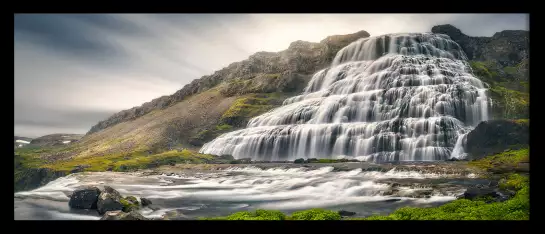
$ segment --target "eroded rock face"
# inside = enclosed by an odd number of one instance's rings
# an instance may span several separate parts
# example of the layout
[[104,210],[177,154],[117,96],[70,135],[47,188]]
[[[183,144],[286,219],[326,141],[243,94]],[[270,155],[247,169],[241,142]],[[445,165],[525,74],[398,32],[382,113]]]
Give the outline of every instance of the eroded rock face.
[[97,210],[100,215],[104,214],[109,211],[121,211],[124,207],[120,200],[122,199],[122,197],[120,193],[114,189],[108,186],[105,186],[103,191],[98,198],[97,206]]
[[516,121],[508,120],[492,120],[481,122],[478,126],[467,135],[466,152],[468,153],[469,159],[479,159],[489,155],[500,153],[508,149],[516,149],[528,144],[529,144],[529,125],[525,123],[517,123]]
[[69,205],[71,208],[82,209],[96,209],[98,200],[101,193],[100,189],[96,187],[87,187],[85,188],[79,189],[73,192],[71,196],[70,195]]
[[529,57],[529,31],[517,30],[506,30],[496,33],[491,37],[471,37],[464,34],[457,28],[450,24],[433,26],[431,32],[436,33],[446,34],[459,44],[467,55],[469,60],[495,60],[503,66],[513,66],[521,62]]
[[119,211],[110,211],[106,212],[102,218],[99,220],[149,220],[143,216],[139,213],[135,211],[128,212],[128,213],[121,211],[117,210]]

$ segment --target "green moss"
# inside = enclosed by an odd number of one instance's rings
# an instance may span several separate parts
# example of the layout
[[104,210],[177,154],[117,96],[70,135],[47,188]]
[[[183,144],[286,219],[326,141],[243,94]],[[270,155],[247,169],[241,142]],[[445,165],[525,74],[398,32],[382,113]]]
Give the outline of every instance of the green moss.
[[527,176],[523,176],[519,174],[510,174],[506,179],[501,181],[499,185],[501,187],[499,188],[514,190],[518,190],[522,189],[529,183],[529,179]]
[[479,61],[470,61],[470,65],[472,69],[474,74],[478,76],[487,78],[491,78],[493,77],[489,70],[488,71],[487,65],[486,63]]
[[269,210],[256,210],[255,212],[251,212],[247,211],[237,212],[225,217],[203,218],[201,219],[212,220],[284,220],[287,218],[286,217],[283,213],[279,211]]
[[223,131],[229,130],[232,129],[232,126],[228,124],[221,124],[223,125],[218,125],[216,126],[216,130]]
[[294,212],[291,217],[292,220],[340,220],[341,218],[340,214],[336,212],[328,210],[320,209],[311,209],[309,210]]
[[495,168],[504,167],[516,167],[520,163],[529,161],[529,148],[523,148],[523,149],[507,151],[486,157],[478,160],[468,162],[469,165],[477,167],[484,170],[490,170]]
[[504,72],[508,74],[509,75],[515,75],[517,72],[517,67],[512,67],[508,66],[503,68]]
[[490,94],[495,104],[494,108],[498,108],[503,118],[513,119],[516,118],[528,118],[529,114],[529,93],[526,93],[506,88],[501,86],[496,85],[490,87]]
[[187,162],[192,163],[203,163],[214,158],[214,156],[210,155],[200,154],[186,149],[182,151],[174,150],[153,154],[148,154],[148,152],[119,153],[97,157],[98,156],[92,157],[76,158],[64,161],[59,161],[52,163],[43,165],[43,167],[50,168],[55,170],[69,172],[79,165],[87,164],[90,166],[83,171],[106,171],[109,167],[114,171],[127,171],[150,168],[173,163],[183,163]]
[[518,119],[514,120],[514,122],[518,124],[529,125],[529,119]]
[[121,197],[120,202],[123,206],[123,212],[130,212],[130,211],[138,209],[139,207],[137,203],[133,203],[133,201],[128,199],[128,197],[126,198],[122,198]]
[[253,117],[257,116],[264,113],[281,104],[280,100],[284,97],[277,93],[268,93],[266,94],[249,94],[242,97],[238,98],[222,116],[219,123],[227,124],[235,126],[244,126],[246,121]]

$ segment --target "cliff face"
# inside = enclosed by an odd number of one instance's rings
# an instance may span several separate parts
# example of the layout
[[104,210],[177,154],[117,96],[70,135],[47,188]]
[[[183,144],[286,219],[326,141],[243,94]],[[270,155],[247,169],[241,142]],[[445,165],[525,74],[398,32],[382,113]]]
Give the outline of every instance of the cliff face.
[[460,45],[468,57],[469,60],[476,60],[480,61],[493,60],[497,61],[502,66],[513,66],[520,63],[529,57],[529,31],[517,30],[507,30],[495,33],[492,37],[471,37],[464,34],[457,28],[448,24],[446,25],[440,25],[432,27],[432,33],[438,33],[445,34],[449,36]]
[[137,107],[122,111],[99,123],[91,128],[87,135],[94,133],[119,123],[135,119],[153,111],[167,108],[185,99],[189,96],[208,90],[225,81],[219,92],[226,96],[231,96],[248,93],[293,92],[298,92],[302,90],[314,72],[329,65],[338,50],[359,38],[369,37],[369,33],[361,31],[353,34],[330,36],[318,43],[300,41],[292,42],[288,49],[277,53],[265,52],[259,52],[240,62],[233,63],[211,75],[194,80],[172,95],[158,98]]
[[492,37],[471,37],[464,34],[458,29],[451,25],[439,25],[432,28],[432,33],[438,33],[445,34],[449,36],[460,45],[468,57],[471,66],[475,74],[490,86],[489,95],[492,100],[492,106],[491,119],[502,119],[507,118],[512,119],[529,118],[529,31],[515,30],[507,30],[495,33]]

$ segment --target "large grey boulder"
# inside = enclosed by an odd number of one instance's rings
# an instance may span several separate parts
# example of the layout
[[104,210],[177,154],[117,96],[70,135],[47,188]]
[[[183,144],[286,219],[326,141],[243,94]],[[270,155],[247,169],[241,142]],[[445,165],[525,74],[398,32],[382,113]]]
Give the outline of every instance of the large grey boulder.
[[70,208],[83,209],[96,209],[98,200],[101,193],[100,189],[96,187],[88,187],[80,189],[74,191],[70,197],[69,204]]
[[104,186],[104,190],[100,195],[98,198],[97,206],[97,210],[100,215],[104,214],[109,211],[119,211],[123,209],[123,205],[120,200],[122,199],[122,197],[120,193],[114,189],[109,186]]

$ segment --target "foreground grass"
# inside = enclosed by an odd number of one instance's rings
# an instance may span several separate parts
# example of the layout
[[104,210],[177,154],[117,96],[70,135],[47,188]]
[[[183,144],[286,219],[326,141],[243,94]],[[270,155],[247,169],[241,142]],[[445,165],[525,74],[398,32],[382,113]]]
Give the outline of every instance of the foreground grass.
[[486,171],[494,169],[503,168],[516,168],[519,163],[525,162],[529,162],[529,148],[523,148],[516,150],[512,150],[489,156],[479,160],[474,161],[470,161],[468,164],[471,166],[477,167]]
[[[517,174],[512,174],[501,183],[500,187],[517,191],[514,197],[504,202],[498,202],[488,203],[484,201],[473,201],[465,199],[460,199],[438,207],[428,208],[423,208],[407,207],[401,208],[389,215],[381,216],[372,216],[364,218],[349,218],[344,220],[529,220],[529,190],[528,177]],[[279,211],[269,210],[257,210],[253,212],[244,211],[235,213],[224,217],[200,218],[204,220],[341,220],[342,218],[337,212],[321,209],[312,209],[308,210],[295,212],[290,216],[286,215]]]
[[78,168],[82,171],[96,172],[103,171],[127,171],[157,167],[163,165],[182,163],[187,163],[194,164],[205,163],[215,157],[211,155],[201,154],[185,149],[180,151],[174,150],[153,154],[146,151],[140,151],[129,153],[117,153],[103,156],[83,157],[79,157],[63,160],[59,160],[52,162],[47,162],[41,159],[40,155],[44,153],[51,153],[51,151],[56,149],[23,149],[15,151],[14,163],[15,173],[22,174],[19,172],[26,169],[39,168],[45,168],[66,173],[71,173],[74,169]]

